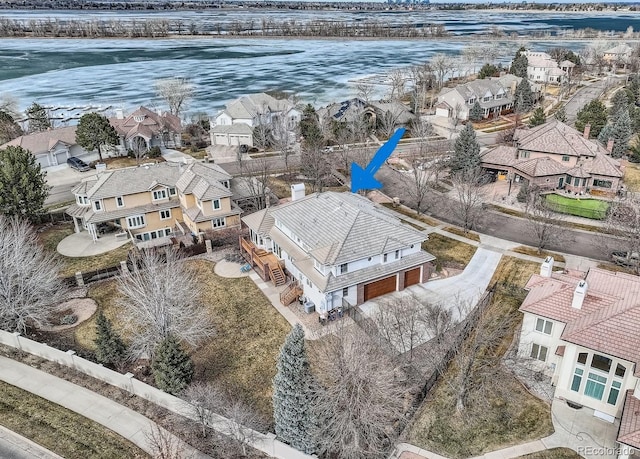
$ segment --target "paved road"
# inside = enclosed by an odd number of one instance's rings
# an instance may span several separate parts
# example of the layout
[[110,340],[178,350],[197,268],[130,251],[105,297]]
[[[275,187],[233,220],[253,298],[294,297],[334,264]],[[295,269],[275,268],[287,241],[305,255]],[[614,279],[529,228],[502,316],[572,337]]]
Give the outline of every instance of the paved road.
[[[607,260],[611,251],[621,247],[614,238],[604,234],[567,229],[563,230],[562,239],[550,244],[548,249],[600,260]],[[486,211],[474,229],[481,233],[522,244],[536,246],[536,238],[531,233],[524,220],[496,212]],[[415,207],[414,202],[410,195],[410,188],[409,177],[388,167],[383,166],[375,177],[383,183],[383,192],[392,197],[399,197],[402,203],[410,207]],[[456,203],[453,199],[439,193],[431,192],[426,200],[429,205],[428,212],[434,215],[437,219],[456,224],[461,224],[460,220],[455,214]]]
[[567,117],[567,124],[573,125],[577,117],[577,113],[584,105],[593,100],[600,97],[606,89],[608,84],[617,84],[618,81],[616,77],[608,77],[593,83],[580,89],[569,102],[565,105],[565,109]]

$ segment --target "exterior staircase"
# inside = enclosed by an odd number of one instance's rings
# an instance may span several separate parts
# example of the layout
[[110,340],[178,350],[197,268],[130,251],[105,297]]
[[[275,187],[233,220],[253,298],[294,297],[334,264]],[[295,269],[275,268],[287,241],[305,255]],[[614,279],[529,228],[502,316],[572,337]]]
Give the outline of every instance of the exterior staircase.
[[296,281],[292,281],[287,287],[280,295],[280,300],[283,305],[286,306],[290,305],[292,303],[303,293],[301,288],[299,286]]
[[286,284],[286,277],[282,268],[279,263],[270,263],[268,266],[270,276],[276,287],[282,285]]

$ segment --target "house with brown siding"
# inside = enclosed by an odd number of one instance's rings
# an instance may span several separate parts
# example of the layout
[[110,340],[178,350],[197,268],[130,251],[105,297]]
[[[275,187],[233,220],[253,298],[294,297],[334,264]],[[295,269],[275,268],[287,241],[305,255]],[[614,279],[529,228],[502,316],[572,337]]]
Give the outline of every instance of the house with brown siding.
[[166,162],[150,165],[106,171],[85,180],[72,189],[76,202],[65,211],[73,218],[76,232],[88,231],[96,241],[104,231],[117,231],[120,237],[131,237],[135,241],[144,242],[148,245],[160,245],[169,243],[169,237],[176,232],[189,231],[195,235],[207,230],[218,230],[231,227],[239,227],[241,210],[232,200],[230,188],[232,177],[217,165],[210,163],[181,164]]

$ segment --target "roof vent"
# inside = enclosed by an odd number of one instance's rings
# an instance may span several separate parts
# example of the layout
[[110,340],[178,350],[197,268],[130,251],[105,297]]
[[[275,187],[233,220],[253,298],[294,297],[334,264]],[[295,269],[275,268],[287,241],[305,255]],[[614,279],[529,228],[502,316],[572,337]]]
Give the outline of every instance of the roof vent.
[[540,268],[540,276],[545,277],[551,277],[553,271],[554,259],[553,257],[549,256],[547,256],[542,264]]

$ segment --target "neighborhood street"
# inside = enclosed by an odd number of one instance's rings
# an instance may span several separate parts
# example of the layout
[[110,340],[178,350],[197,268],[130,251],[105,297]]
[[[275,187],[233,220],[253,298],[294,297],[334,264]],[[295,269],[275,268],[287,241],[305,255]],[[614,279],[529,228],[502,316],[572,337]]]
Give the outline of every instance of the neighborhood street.
[[582,88],[565,104],[565,108],[567,119],[567,124],[573,126],[577,116],[577,112],[586,104],[595,99],[601,96],[609,84],[613,84],[615,80],[615,77],[607,77]]

